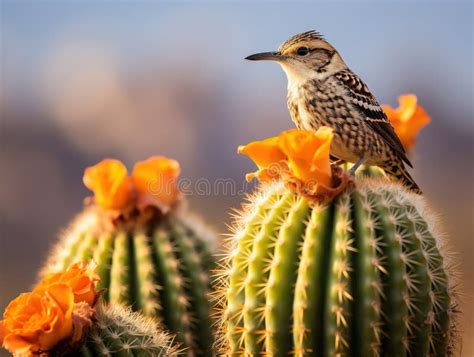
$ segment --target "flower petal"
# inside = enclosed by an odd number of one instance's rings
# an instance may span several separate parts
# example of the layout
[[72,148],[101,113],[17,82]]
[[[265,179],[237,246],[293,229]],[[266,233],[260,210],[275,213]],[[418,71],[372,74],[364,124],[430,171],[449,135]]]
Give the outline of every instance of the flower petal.
[[166,212],[179,198],[179,191],[177,185],[177,179],[180,173],[180,166],[177,161],[161,156],[153,156],[146,160],[135,164],[132,174],[132,179],[138,198],[137,207],[142,208],[149,206],[155,206]]
[[400,120],[404,121],[408,121],[415,113],[415,112],[417,105],[417,99],[416,95],[412,94],[407,94],[399,96],[399,106],[397,110]]
[[415,144],[418,132],[432,120],[423,107],[417,105],[417,99],[416,95],[410,94],[399,96],[399,108],[394,109],[389,106],[383,106],[383,108],[395,130],[403,145],[408,152]]
[[94,199],[97,204],[106,209],[121,210],[127,207],[130,203],[132,199],[132,191],[126,168],[120,161],[111,159],[106,159],[93,166],[86,168],[83,178],[83,181],[86,187],[93,191],[94,195]]
[[38,338],[39,346],[40,344],[42,350],[49,350],[55,347],[57,343],[71,336],[73,331],[72,313],[74,305],[74,295],[70,286],[57,284],[50,287],[46,293],[46,297],[47,297],[52,319],[51,320],[51,326],[50,331],[41,331]]
[[74,303],[74,296],[71,288],[65,285],[55,284],[42,294],[35,292],[24,293],[20,295],[9,304],[4,314],[4,319],[1,324],[1,338],[3,347],[15,354],[28,354],[37,353],[40,351],[47,351],[55,347],[57,343],[71,336],[72,332],[72,314]]
[[287,159],[284,154],[279,147],[278,143],[279,139],[278,137],[272,137],[261,141],[255,141],[243,146],[239,146],[238,150],[238,154],[245,154],[256,164],[259,169],[265,168],[272,163]]
[[330,159],[329,155],[331,142],[333,136],[331,127],[322,127],[316,133],[308,131],[294,129],[281,133],[279,137],[279,145],[281,149],[286,155],[289,164],[290,172],[298,179],[304,182],[310,180],[318,182],[324,185],[329,186],[331,178]]
[[79,262],[72,265],[67,271],[58,273],[52,273],[45,276],[36,286],[33,291],[40,294],[43,294],[54,285],[60,284],[64,284],[72,288],[74,296],[74,303],[85,302],[91,306],[94,304],[97,295],[96,286],[97,283],[100,279],[94,270],[94,265],[88,265],[82,262]]
[[18,355],[23,355],[30,351],[38,350],[32,342],[26,339],[19,335],[14,334],[10,334],[5,337],[2,347],[9,351]]

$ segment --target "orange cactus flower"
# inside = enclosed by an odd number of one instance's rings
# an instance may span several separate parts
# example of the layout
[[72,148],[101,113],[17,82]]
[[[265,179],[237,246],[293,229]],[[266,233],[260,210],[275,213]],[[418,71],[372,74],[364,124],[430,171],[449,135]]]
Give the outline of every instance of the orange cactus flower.
[[385,104],[383,108],[393,126],[403,145],[407,151],[410,151],[414,145],[418,134],[421,129],[430,123],[431,119],[423,107],[417,105],[417,99],[416,95],[410,94],[399,96],[399,107],[395,109]]
[[132,175],[132,179],[137,195],[137,207],[142,208],[148,206],[155,206],[159,208],[164,212],[168,211],[173,204],[179,199],[179,191],[177,185],[177,179],[180,173],[180,166],[177,161],[161,156],[153,156],[146,160],[136,163],[133,169]]
[[281,149],[285,154],[288,159],[290,170],[296,178],[304,182],[312,181],[320,183],[326,186],[330,186],[331,177],[330,156],[330,147],[333,135],[332,129],[328,127],[322,127],[315,133],[307,131],[294,129],[282,133],[279,137],[279,145]]
[[39,284],[35,287],[34,292],[41,293],[48,291],[51,286],[59,284],[64,284],[72,288],[75,303],[84,302],[93,307],[97,297],[96,284],[100,279],[97,274],[96,274],[92,265],[87,265],[81,261],[71,266],[67,271],[58,273],[52,273],[45,276]]
[[83,263],[77,263],[63,273],[48,274],[31,292],[21,294],[8,305],[4,313],[4,319],[0,321],[0,345],[16,355],[27,356],[36,356],[51,350],[61,341],[73,343],[80,340],[86,327],[91,325],[94,312],[93,306],[96,301],[97,295],[95,286],[98,280],[92,265],[87,266]]
[[241,154],[242,153],[250,157],[255,163],[259,169],[266,167],[272,163],[287,159],[285,155],[281,150],[279,146],[279,137],[272,137],[259,141],[255,141],[248,144],[244,145],[238,147],[238,153]]
[[273,137],[259,141],[255,141],[243,146],[238,146],[238,154],[244,154],[248,156],[252,159],[259,169],[257,172],[247,174],[245,178],[249,181],[254,178],[257,178],[261,181],[270,181],[280,176],[282,171],[286,169],[287,165],[284,161],[286,160],[286,156],[279,147],[279,137]]
[[[255,162],[259,169],[256,173],[247,175],[247,180],[256,177],[263,182],[281,176],[281,173],[285,171],[285,166],[291,176],[303,182],[309,182],[318,183],[326,186],[330,186],[331,178],[331,170],[329,156],[331,141],[333,136],[332,129],[328,127],[322,127],[315,133],[307,131],[294,129],[283,132],[277,137],[273,137],[262,141],[253,142],[247,145],[239,147],[238,152],[248,155]],[[280,172],[277,170],[269,170],[272,166],[280,168]]]
[[133,197],[132,190],[129,177],[127,175],[127,169],[120,161],[111,159],[105,159],[97,164],[86,169],[84,173],[83,180],[86,187],[93,191],[95,203],[102,207],[102,208],[114,210],[121,210],[125,208],[130,204]]
[[74,294],[69,286],[62,284],[56,284],[48,289],[43,295],[36,292],[24,293],[20,295],[7,306],[4,314],[4,318],[0,323],[0,344],[6,349],[12,353],[24,356],[33,356],[52,349],[59,342],[71,336],[73,332],[73,320]]

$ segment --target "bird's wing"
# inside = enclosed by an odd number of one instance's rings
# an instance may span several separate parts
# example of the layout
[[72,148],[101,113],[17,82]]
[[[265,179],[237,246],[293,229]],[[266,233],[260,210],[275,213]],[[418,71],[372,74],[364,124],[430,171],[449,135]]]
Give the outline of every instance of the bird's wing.
[[394,130],[388,118],[381,107],[364,82],[355,74],[349,71],[340,71],[334,75],[347,89],[350,96],[355,107],[359,109],[365,116],[366,121],[372,129],[376,131],[384,140],[399,156],[399,157],[411,167],[412,165],[407,157],[406,152],[400,140]]

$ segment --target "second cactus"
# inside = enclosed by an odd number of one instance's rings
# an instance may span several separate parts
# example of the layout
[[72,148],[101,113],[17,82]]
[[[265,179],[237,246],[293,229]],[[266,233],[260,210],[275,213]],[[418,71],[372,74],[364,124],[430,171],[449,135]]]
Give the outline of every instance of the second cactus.
[[[94,261],[97,265],[97,273],[100,278],[99,289],[104,288],[103,297],[107,302],[129,306],[147,316],[160,318],[164,327],[176,335],[176,339],[192,355],[212,355],[213,334],[208,295],[210,288],[209,273],[214,263],[209,251],[209,244],[214,235],[182,205],[176,206],[178,193],[174,180],[177,175],[177,162],[161,157],[155,157],[136,165],[131,179],[126,175],[126,170],[121,163],[114,160],[105,160],[99,164],[86,170],[84,183],[94,191],[94,201],[75,219],[53,251],[42,273],[63,271],[77,261]],[[160,189],[153,189],[158,181]]]

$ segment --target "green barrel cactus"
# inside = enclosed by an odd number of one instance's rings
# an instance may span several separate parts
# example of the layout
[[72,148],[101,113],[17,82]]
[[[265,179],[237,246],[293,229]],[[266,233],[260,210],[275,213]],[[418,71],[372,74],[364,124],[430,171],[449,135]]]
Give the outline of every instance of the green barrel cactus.
[[139,356],[143,357],[147,356],[152,357],[179,356],[181,352],[173,342],[173,338],[167,333],[163,331],[155,320],[145,317],[139,313],[133,312],[128,308],[114,304],[105,304],[99,303],[95,309],[94,323],[87,332],[76,351],[70,352],[69,353],[79,357],[103,357],[115,356],[120,357]]
[[[65,231],[53,250],[41,274],[63,271],[77,261],[94,261],[97,265],[96,271],[100,278],[98,289],[104,289],[103,297],[106,302],[125,305],[148,316],[159,318],[165,328],[176,335],[176,339],[191,355],[212,356],[213,332],[208,295],[210,291],[210,272],[214,265],[210,248],[215,238],[210,230],[181,204],[162,211],[153,206],[147,206],[143,209],[138,209],[138,204],[131,208],[127,200],[121,200],[127,203],[126,210],[112,211],[97,203],[99,195],[96,190],[95,195],[96,202],[85,208]],[[135,189],[139,186],[134,182]]]
[[323,204],[297,194],[281,182],[264,185],[242,213],[230,241],[230,252],[224,263],[222,295],[223,319],[220,334],[223,355],[266,356],[445,356],[453,352],[454,305],[453,286],[449,274],[450,270],[439,232],[423,198],[407,191],[398,184],[381,179],[356,179],[356,187]]

